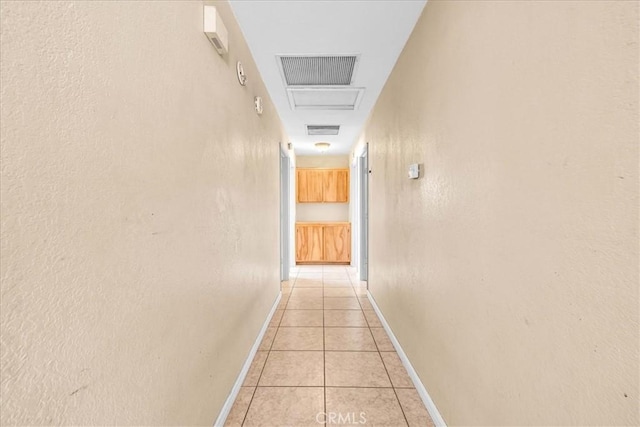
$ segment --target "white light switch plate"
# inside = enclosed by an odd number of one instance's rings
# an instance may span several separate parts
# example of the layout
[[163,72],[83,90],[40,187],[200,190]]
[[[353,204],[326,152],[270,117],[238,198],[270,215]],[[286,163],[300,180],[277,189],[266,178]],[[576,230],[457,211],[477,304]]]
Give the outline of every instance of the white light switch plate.
[[417,179],[419,178],[420,170],[419,164],[412,164],[409,166],[408,177],[411,179]]

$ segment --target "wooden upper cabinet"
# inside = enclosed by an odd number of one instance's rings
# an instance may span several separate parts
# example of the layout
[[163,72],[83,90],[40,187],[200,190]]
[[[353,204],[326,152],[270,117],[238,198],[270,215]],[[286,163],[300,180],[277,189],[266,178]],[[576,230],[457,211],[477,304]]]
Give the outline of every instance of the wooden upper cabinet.
[[349,169],[297,169],[296,178],[297,203],[345,203],[349,201]]
[[298,169],[296,174],[297,184],[297,201],[300,203],[318,203],[323,201],[323,171],[319,170],[305,169]]
[[349,190],[349,169],[336,169],[334,170],[323,170],[323,202],[348,202]]

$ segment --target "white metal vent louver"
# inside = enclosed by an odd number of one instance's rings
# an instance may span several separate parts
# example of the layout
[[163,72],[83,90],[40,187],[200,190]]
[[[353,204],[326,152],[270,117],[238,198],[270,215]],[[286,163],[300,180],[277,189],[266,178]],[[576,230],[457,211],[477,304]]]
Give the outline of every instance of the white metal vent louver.
[[292,110],[355,110],[358,106],[362,98],[364,92],[364,88],[345,87],[292,87],[287,89],[287,93]]
[[284,79],[288,86],[343,86],[351,84],[357,60],[357,56],[353,55],[325,55],[321,56],[279,56],[280,60]]
[[307,135],[338,135],[340,127],[339,125],[307,125]]

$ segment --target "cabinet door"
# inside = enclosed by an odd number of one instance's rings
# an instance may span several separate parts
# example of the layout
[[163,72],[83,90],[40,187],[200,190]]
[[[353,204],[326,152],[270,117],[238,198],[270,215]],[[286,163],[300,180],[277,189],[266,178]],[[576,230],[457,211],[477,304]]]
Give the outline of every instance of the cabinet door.
[[349,198],[349,169],[335,169],[333,170],[327,170],[323,171],[323,202],[348,202]]
[[323,196],[323,173],[319,170],[312,170],[298,169],[296,174],[297,194],[297,200],[299,203],[322,202]]
[[351,239],[350,232],[350,224],[346,224],[342,225],[324,225],[324,260],[327,262],[350,262]]
[[296,262],[308,262],[323,261],[323,227],[318,225],[296,225]]

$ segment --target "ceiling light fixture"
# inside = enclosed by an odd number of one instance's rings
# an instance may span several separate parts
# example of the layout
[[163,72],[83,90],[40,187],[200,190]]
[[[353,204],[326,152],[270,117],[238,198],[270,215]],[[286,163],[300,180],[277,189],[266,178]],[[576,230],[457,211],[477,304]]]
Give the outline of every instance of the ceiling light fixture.
[[330,143],[326,142],[318,142],[314,144],[317,149],[321,152],[323,152],[327,151],[330,147]]

